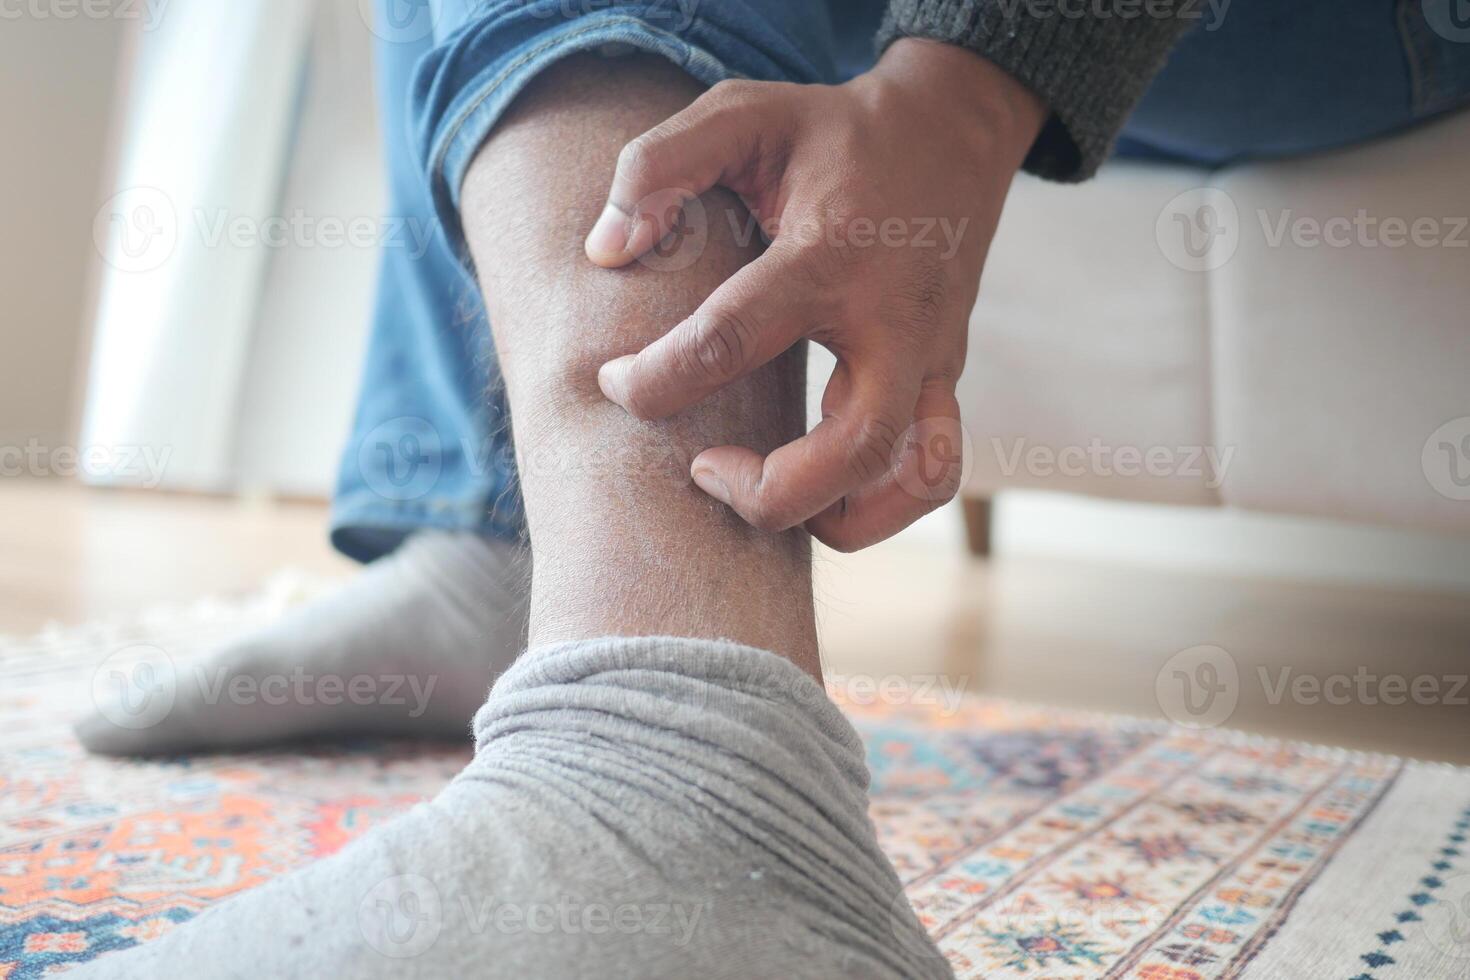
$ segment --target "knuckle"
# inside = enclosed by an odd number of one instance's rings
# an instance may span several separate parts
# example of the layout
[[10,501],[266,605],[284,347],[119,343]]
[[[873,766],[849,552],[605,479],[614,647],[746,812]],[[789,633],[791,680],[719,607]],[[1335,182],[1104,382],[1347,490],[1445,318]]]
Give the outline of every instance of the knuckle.
[[854,432],[848,454],[848,464],[854,476],[863,484],[878,477],[888,469],[895,449],[902,435],[901,428],[892,417],[882,413],[875,413],[863,419]]
[[943,388],[952,393],[963,373],[965,362],[965,352],[962,350],[956,354],[942,358],[930,371],[929,383]]
[[790,264],[795,277],[815,296],[825,296],[837,291],[850,280],[856,269],[850,251],[838,244],[824,240],[819,229],[812,229],[790,254]]
[[747,103],[756,95],[761,84],[750,79],[728,78],[715,83],[701,98],[719,105],[735,105]]
[[710,317],[700,322],[679,349],[680,362],[688,375],[708,381],[724,381],[734,378],[746,363],[754,346],[757,329],[746,316],[733,312],[725,312]]

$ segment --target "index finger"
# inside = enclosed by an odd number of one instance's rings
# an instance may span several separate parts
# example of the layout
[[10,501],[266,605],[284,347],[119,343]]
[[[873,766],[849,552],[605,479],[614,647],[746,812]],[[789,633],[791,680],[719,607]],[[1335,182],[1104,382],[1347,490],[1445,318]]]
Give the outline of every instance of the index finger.
[[726,80],[713,87],[680,112],[626,145],[620,153],[604,210],[585,240],[586,255],[597,265],[613,268],[624,266],[652,248],[668,234],[682,205],[749,166],[761,142],[750,134],[772,132],[780,122],[757,93],[771,83]]
[[793,276],[798,259],[788,249],[772,248],[721,284],[692,315],[638,353],[617,358],[603,365],[597,378],[604,395],[640,419],[662,418],[684,409],[774,359],[800,340],[820,317],[822,297],[804,281]]

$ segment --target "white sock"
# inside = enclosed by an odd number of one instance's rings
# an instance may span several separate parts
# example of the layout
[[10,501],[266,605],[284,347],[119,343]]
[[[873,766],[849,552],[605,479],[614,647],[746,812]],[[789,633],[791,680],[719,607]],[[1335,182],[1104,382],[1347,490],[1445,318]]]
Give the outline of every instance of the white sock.
[[312,736],[347,734],[404,734],[468,738],[472,714],[483,702],[490,685],[523,648],[525,628],[525,563],[517,546],[471,533],[436,530],[416,531],[393,553],[372,563],[335,592],[289,612],[274,624],[239,638],[203,659],[155,665],[149,681],[166,689],[144,709],[124,684],[115,693],[102,684],[105,699],[75,729],[88,750],[106,754],[165,754],[249,747]]

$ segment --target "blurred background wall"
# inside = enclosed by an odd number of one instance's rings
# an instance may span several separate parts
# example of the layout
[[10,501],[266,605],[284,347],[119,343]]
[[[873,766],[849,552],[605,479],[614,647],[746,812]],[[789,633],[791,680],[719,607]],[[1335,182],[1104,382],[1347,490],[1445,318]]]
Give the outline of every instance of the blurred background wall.
[[0,198],[3,202],[4,233],[0,240],[0,328],[5,347],[0,362],[0,444],[24,446],[31,439],[50,446],[73,440],[81,400],[77,382],[86,337],[95,254],[91,230],[105,171],[114,109],[121,101],[116,85],[130,27],[120,19],[5,18],[0,27]]
[[[172,0],[155,24],[141,30],[121,127],[118,163],[96,217],[102,271],[81,441],[85,446],[166,447],[169,457],[159,485],[169,489],[325,496],[347,426],[371,303],[383,209],[382,172],[374,122],[370,29],[357,0],[236,0],[230,4]],[[135,473],[116,470],[84,474],[94,484],[136,484]]]
[[[0,446],[144,445],[169,454],[158,487],[174,491],[326,498],[351,413],[370,312],[378,249],[374,243],[327,243],[321,223],[386,222],[371,73],[372,33],[358,0],[157,0],[111,8],[137,16],[25,16],[0,20],[0,186],[6,234],[0,238]],[[1470,564],[1462,541],[1418,533],[1278,516],[1170,508],[1013,491],[998,501],[996,541],[999,554],[1039,554],[1226,572],[1441,588],[1470,588]],[[175,222],[165,261],[107,261],[113,233],[138,225],[137,204],[161,201]],[[907,537],[934,548],[961,548],[958,515],[948,508],[920,523]],[[314,232],[268,243],[259,235],[266,222],[303,215]],[[244,221],[245,239],[210,241],[219,220]],[[138,485],[124,474],[88,474],[92,484]],[[817,373],[831,361],[814,357]]]

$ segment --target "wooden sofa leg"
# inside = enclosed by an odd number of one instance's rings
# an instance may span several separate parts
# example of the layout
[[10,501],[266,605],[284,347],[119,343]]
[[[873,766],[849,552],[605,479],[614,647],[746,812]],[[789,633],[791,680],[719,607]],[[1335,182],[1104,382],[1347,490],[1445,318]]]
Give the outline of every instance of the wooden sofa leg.
[[988,557],[991,552],[991,533],[992,501],[988,499],[967,497],[962,500],[963,513],[969,551],[975,557]]

